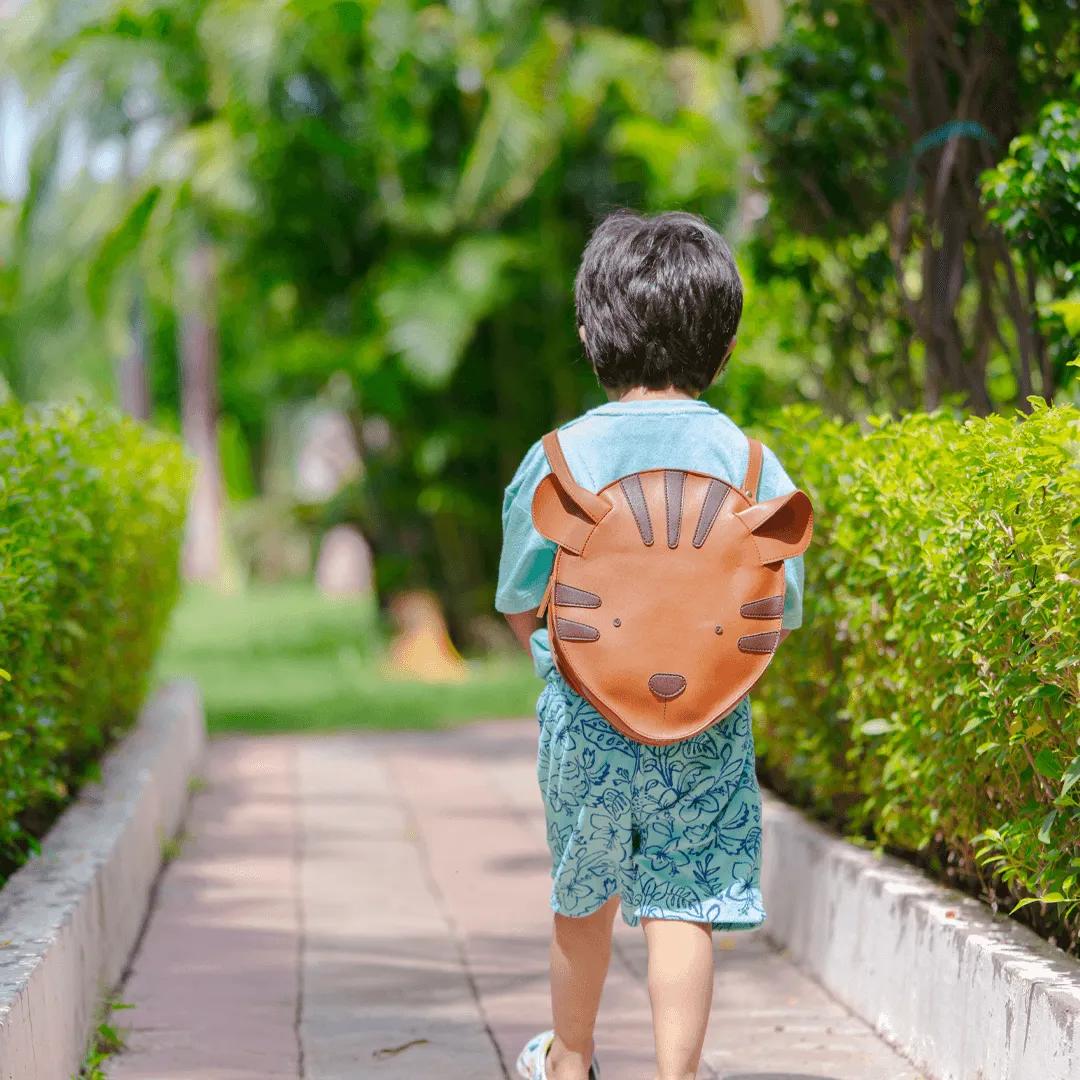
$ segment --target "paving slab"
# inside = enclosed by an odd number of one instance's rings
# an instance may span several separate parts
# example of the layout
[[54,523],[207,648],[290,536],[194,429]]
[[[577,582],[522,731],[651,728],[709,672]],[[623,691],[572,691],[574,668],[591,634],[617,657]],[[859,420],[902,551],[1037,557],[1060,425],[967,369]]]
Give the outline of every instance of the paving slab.
[[121,997],[134,1009],[117,1014],[117,1021],[129,1029],[129,1050],[111,1060],[108,1073],[112,1080],[290,1080],[300,1075],[296,1029],[299,995],[300,910],[296,742],[283,740],[223,740],[212,744],[205,768],[206,790],[195,797],[187,829],[191,836],[161,879],[153,913]]
[[[523,1043],[550,1024],[548,973],[551,918],[548,902],[551,890],[550,863],[535,771],[535,728],[485,726],[433,744],[411,741],[387,751],[395,778],[426,841],[433,877],[439,882],[462,941],[491,1032],[510,1075]],[[651,1016],[644,981],[622,963],[614,962],[606,987],[596,1039],[606,1078],[649,1075]]]
[[453,1061],[453,1075],[464,1080],[487,1080],[504,1076],[474,995],[457,937],[428,871],[423,843],[393,783],[385,760],[363,739],[326,739],[306,744],[300,754],[304,849],[302,876],[304,934],[302,1047],[307,1080],[347,1080],[370,1075],[389,1080],[445,1075],[445,1062]]
[[[485,723],[439,733],[233,740],[210,745],[210,789],[197,797],[190,830],[197,835],[163,878],[158,904],[123,997],[132,1004],[133,1051],[116,1058],[109,1076],[123,1080],[368,1080],[409,1080],[434,1074],[449,1080],[509,1080],[521,1043],[550,1023],[548,985],[550,864],[535,769],[536,727],[533,721]],[[722,1080],[917,1080],[921,1074],[756,932],[717,935],[715,1000],[700,1077]],[[596,1032],[606,1080],[651,1080],[653,1072],[644,936],[617,921],[616,949]]]

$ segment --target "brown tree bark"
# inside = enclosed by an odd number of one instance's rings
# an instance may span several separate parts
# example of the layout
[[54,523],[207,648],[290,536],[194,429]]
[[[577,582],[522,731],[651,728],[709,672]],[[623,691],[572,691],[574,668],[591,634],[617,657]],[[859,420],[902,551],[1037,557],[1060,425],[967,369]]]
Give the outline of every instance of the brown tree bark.
[[[1016,134],[1015,88],[1017,76],[1009,51],[984,26],[962,25],[955,0],[871,0],[879,16],[892,28],[904,59],[909,99],[899,104],[913,148],[921,137],[955,121],[974,121],[992,137],[994,144],[967,133],[957,133],[940,145],[926,149],[912,161],[912,180],[890,219],[890,250],[902,299],[926,350],[924,408],[935,409],[947,394],[964,394],[971,410],[984,415],[993,408],[985,381],[991,341],[1007,348],[998,322],[1006,311],[1015,328],[1019,355],[1012,358],[1022,393],[1030,384],[1036,349],[1032,295],[1022,296],[1009,255],[985,221],[979,197],[979,176]],[[910,296],[904,284],[904,268],[914,251],[919,253],[922,281],[919,296]],[[978,289],[978,316],[961,325],[957,314],[966,285]]]
[[184,555],[184,572],[189,581],[219,582],[221,576],[223,489],[217,442],[218,398],[218,344],[216,322],[216,277],[212,247],[203,242],[192,252],[184,269],[179,340],[182,424],[185,441],[198,462],[198,473],[191,503]]

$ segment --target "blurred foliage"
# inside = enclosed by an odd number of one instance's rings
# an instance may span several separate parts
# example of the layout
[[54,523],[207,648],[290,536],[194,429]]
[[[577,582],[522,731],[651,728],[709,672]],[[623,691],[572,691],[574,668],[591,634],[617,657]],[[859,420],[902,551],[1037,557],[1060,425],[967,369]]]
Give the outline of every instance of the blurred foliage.
[[958,884],[982,875],[986,889],[994,887],[987,866],[1014,899],[1033,896],[1056,903],[1073,947],[1080,929],[1080,604],[1080,411],[1039,406],[1025,422],[999,417],[961,421],[942,413],[874,423],[869,434],[801,406],[786,410],[763,433],[814,500],[819,526],[807,558],[806,616],[813,632],[794,635],[754,697],[760,761],[774,785],[859,837],[905,850],[929,852]]
[[0,876],[24,856],[40,826],[84,779],[101,750],[133,721],[144,694],[153,658],[178,589],[179,547],[191,471],[175,439],[149,433],[130,420],[69,408],[24,411],[9,404],[0,413],[0,590],[3,600],[0,651],[5,667],[0,719]]
[[6,21],[0,53],[29,100],[35,139],[26,195],[0,212],[0,365],[19,396],[113,391],[117,359],[142,349],[150,358],[157,424],[178,427],[177,333],[190,251],[211,242],[218,267],[223,469],[231,496],[247,499],[264,484],[274,418],[283,404],[319,397],[349,410],[366,463],[365,477],[303,523],[315,533],[344,520],[359,524],[375,547],[380,591],[431,584],[441,592],[457,639],[492,601],[501,489],[529,444],[548,428],[602,399],[574,333],[571,279],[593,223],[611,206],[697,209],[740,243],[748,304],[734,361],[708,399],[745,424],[798,397],[849,418],[960,399],[976,411],[1027,409],[1029,395],[1067,395],[1077,346],[1071,278],[1035,221],[1066,221],[1049,204],[1070,198],[1075,174],[1067,144],[1080,48],[1080,0],[1034,3],[1011,0],[678,0],[547,0],[91,0],[39,0]]
[[983,190],[990,203],[989,218],[1001,228],[1009,242],[1046,267],[1057,269],[1064,281],[1071,283],[1080,273],[1080,107],[1074,102],[1053,102],[1043,109],[1037,129],[1014,140],[1005,159],[983,177]]
[[[726,26],[740,32],[743,5],[503,1],[452,5],[408,0],[147,0],[44,0],[23,7],[4,29],[4,56],[40,113],[30,185],[11,238],[18,272],[5,354],[6,374],[21,395],[40,393],[50,370],[82,368],[84,383],[108,381],[112,359],[130,351],[135,300],[143,306],[159,423],[176,425],[176,314],[185,251],[208,238],[216,245],[220,269],[221,396],[233,491],[245,486],[236,450],[246,446],[256,477],[262,472],[269,417],[279,402],[313,397],[344,372],[367,459],[367,482],[336,502],[327,520],[357,519],[375,546],[382,590],[433,582],[440,587],[457,630],[492,601],[501,489],[530,443],[554,423],[601,399],[575,334],[570,284],[593,221],[614,205],[696,208],[724,228],[734,220],[744,146],[735,75],[723,38]],[[747,371],[743,402],[762,409],[784,397],[767,366]],[[73,167],[71,141],[80,141],[86,163]]]
[[532,715],[538,686],[531,661],[519,651],[469,661],[469,680],[459,684],[442,685],[387,679],[381,668],[383,635],[373,603],[325,598],[305,583],[287,582],[273,585],[253,585],[239,597],[224,597],[211,591],[188,590],[176,613],[158,664],[158,676],[195,675],[202,686],[209,731],[255,733],[373,729],[428,729],[468,720]]
[[1000,227],[1010,245],[1055,280],[1054,295],[1069,291],[1065,298],[1048,303],[1044,309],[1043,325],[1057,352],[1066,362],[1080,346],[1080,109],[1075,102],[1055,101],[1043,108],[1037,129],[1014,140],[1005,159],[983,176],[982,183],[989,219]]
[[[821,401],[845,413],[905,410],[920,402],[931,409],[953,394],[979,414],[1011,405],[1026,409],[1028,396],[1039,390],[1048,401],[1070,378],[1065,350],[1043,336],[1043,306],[1064,298],[1068,284],[1036,242],[1014,245],[1015,228],[1002,228],[1016,214],[1048,220],[1054,199],[1070,198],[1060,177],[1076,172],[1067,147],[1068,105],[1046,103],[1075,97],[1080,53],[1080,3],[1076,0],[1041,3],[1002,0],[792,0],[778,43],[743,64],[767,209],[752,246],[754,274],[763,282],[795,281],[804,297],[802,323],[818,357],[814,373]],[[980,204],[979,176],[1002,158],[1013,139],[1037,128],[1044,109],[1041,135],[1022,137],[1017,151],[1041,162],[1043,145],[1057,169],[1023,183],[1013,170],[1009,212],[1004,217]]]

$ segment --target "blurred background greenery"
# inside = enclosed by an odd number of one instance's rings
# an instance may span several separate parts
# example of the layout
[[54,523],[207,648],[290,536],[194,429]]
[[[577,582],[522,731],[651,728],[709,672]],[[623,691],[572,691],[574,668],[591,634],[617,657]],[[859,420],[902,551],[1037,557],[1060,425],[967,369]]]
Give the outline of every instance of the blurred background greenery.
[[[354,524],[372,545],[377,596],[424,588],[437,593],[456,642],[501,710],[529,710],[523,662],[498,659],[506,643],[492,614],[502,489],[527,447],[549,427],[602,400],[575,336],[571,280],[591,227],[608,208],[689,209],[706,215],[735,245],[748,289],[736,359],[708,398],[742,424],[761,422],[783,402],[806,400],[848,420],[942,406],[982,413],[1028,410],[1028,396],[1077,401],[1080,251],[1079,0],[449,0],[6,0],[0,9],[0,359],[5,391],[26,400],[91,396],[185,435],[205,466],[194,517],[205,542],[188,575],[246,591],[243,604],[194,591],[181,609],[165,668],[199,667],[221,723],[274,727],[352,700],[428,719],[480,709],[472,690],[377,689],[364,654],[371,620],[303,592],[322,538],[334,525]],[[347,419],[347,461],[327,485],[296,480],[297,444],[326,416]],[[276,675],[269,683],[243,665],[272,653]],[[273,648],[259,638],[267,624],[282,628]]]
[[538,684],[529,661],[517,654],[476,656],[468,659],[467,678],[447,684],[387,676],[379,620],[370,603],[343,603],[323,597],[305,581],[252,585],[240,599],[207,589],[189,589],[174,616],[171,634],[158,666],[159,676],[190,675],[198,678],[205,700],[208,729],[213,733],[245,732],[263,734],[341,729],[358,725],[376,729],[423,729],[461,721],[529,715],[534,710]]

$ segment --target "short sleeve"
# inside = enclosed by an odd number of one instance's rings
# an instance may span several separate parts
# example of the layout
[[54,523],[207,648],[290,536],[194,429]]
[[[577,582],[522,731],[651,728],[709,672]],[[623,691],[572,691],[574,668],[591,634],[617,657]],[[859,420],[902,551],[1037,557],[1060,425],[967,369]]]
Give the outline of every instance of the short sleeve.
[[503,542],[501,551],[495,607],[500,613],[511,614],[534,610],[539,607],[548,583],[557,546],[539,534],[533,525],[531,512],[532,500],[538,485],[550,470],[541,443],[536,443],[526,455],[505,492],[502,513]]
[[[782,628],[787,629],[798,629],[803,623],[804,569],[804,559],[802,555],[784,560],[786,586]],[[783,468],[776,455],[766,446],[763,450],[763,461],[758,496],[761,501],[787,494],[796,490],[796,486]]]

